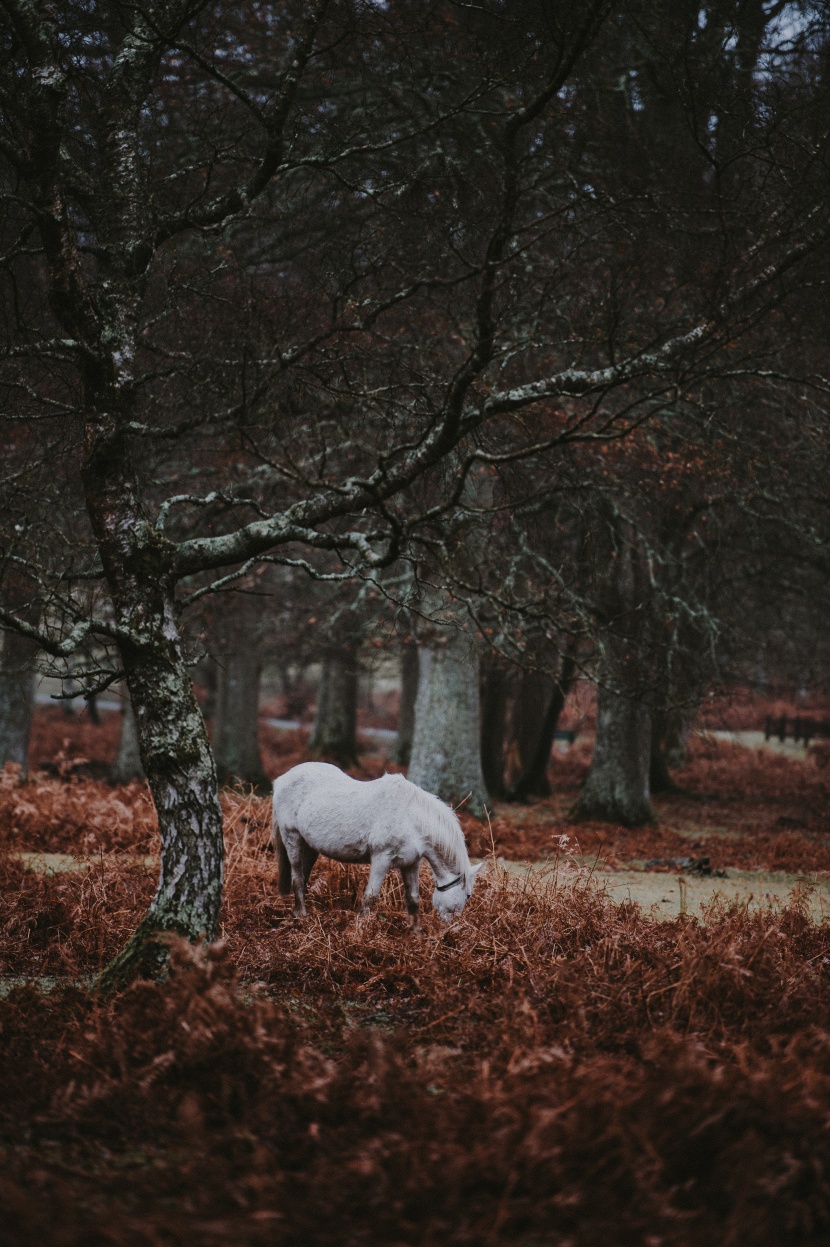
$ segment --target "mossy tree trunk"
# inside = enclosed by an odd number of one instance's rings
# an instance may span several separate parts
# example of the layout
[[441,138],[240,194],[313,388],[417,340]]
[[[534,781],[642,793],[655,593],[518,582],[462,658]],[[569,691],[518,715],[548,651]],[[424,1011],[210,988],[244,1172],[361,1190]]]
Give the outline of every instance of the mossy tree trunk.
[[415,728],[409,774],[412,782],[455,806],[463,802],[465,810],[480,818],[485,816],[489,802],[481,767],[480,724],[479,659],[465,635],[454,629],[447,629],[441,636],[419,647],[420,669]]
[[130,941],[100,976],[101,987],[112,988],[137,976],[157,974],[167,957],[165,934],[175,932],[191,940],[217,937],[223,880],[223,837],[216,771],[204,722],[187,668],[176,615],[173,577],[171,573],[172,546],[146,518],[136,500],[125,441],[125,412],[116,420],[112,411],[127,400],[115,387],[105,387],[90,396],[84,481],[88,509],[113,604],[114,628],[137,725],[141,759],[157,813],[161,843],[159,883],[148,910]]

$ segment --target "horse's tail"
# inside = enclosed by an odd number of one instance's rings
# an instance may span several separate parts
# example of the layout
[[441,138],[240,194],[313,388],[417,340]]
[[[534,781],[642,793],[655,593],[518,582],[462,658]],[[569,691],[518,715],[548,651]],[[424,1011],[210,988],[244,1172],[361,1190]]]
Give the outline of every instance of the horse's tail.
[[292,875],[290,862],[287,853],[280,831],[276,811],[276,802],[272,810],[272,820],[271,843],[277,857],[278,867],[278,886],[280,895],[289,895],[292,889]]
[[278,886],[280,895],[287,895],[291,893],[292,889],[292,875],[290,863],[285,846],[278,831],[277,835],[276,852],[278,860],[279,874]]

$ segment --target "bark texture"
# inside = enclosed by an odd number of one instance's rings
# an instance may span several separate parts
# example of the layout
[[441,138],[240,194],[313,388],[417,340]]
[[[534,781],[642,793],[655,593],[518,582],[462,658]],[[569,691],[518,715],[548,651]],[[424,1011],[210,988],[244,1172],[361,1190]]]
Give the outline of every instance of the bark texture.
[[243,782],[265,791],[268,785],[262,763],[259,738],[259,702],[262,661],[259,610],[251,603],[244,601],[236,603],[231,617],[224,621],[222,644],[217,663],[216,698],[212,743],[218,778],[221,783]]
[[347,767],[355,764],[357,760],[356,726],[357,720],[358,663],[356,651],[349,646],[340,646],[325,653],[323,659],[315,722],[309,746],[311,752],[333,760],[340,766]]
[[110,779],[113,784],[125,784],[134,779],[145,777],[141,759],[137,722],[128,693],[124,690],[122,697],[121,725],[117,755],[110,772]]
[[480,818],[485,816],[489,803],[481,766],[480,727],[479,660],[463,633],[447,630],[443,644],[420,645],[419,650],[420,670],[415,729],[409,775],[412,782],[455,806],[464,800],[464,809]]
[[419,680],[419,658],[417,644],[411,642],[402,646],[400,662],[401,688],[397,737],[393,758],[400,766],[408,766],[411,755],[415,724],[415,713]]
[[160,881],[147,913],[127,945],[101,976],[101,986],[113,987],[138,975],[155,974],[166,960],[165,932],[176,932],[190,939],[216,938],[223,879],[222,818],[215,767],[201,713],[192,688],[175,631],[169,628],[165,637],[148,638],[147,646],[128,646],[127,671],[131,697],[136,714],[143,767],[154,798],[161,835]]
[[9,762],[19,765],[23,774],[27,771],[29,742],[33,710],[36,678],[35,661],[38,650],[36,643],[16,633],[6,632],[2,638],[2,651],[0,655],[0,767]]

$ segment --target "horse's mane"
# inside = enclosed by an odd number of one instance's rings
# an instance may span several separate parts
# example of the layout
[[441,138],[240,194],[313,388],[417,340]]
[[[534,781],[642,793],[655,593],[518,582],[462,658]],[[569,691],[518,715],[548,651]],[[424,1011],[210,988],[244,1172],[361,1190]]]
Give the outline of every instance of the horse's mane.
[[448,866],[459,871],[466,871],[469,867],[469,859],[462,829],[455,813],[446,803],[409,781],[403,776],[395,774],[383,777],[388,781],[392,781],[405,792],[408,805],[420,815],[419,821],[422,832],[447,861]]

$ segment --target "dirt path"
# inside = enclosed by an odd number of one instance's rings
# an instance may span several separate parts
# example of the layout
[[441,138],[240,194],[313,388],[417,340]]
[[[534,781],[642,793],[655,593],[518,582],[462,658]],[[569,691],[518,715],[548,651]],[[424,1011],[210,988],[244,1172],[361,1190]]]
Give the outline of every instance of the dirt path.
[[[819,876],[804,876],[781,872],[728,870],[725,878],[703,877],[632,869],[624,870],[593,870],[590,865],[580,865],[575,872],[561,875],[563,879],[593,876],[615,902],[633,901],[656,920],[671,919],[684,911],[702,919],[715,899],[747,906],[750,910],[786,903],[796,889],[807,892],[808,911],[816,923],[830,919],[830,878]],[[508,873],[519,878],[529,878],[548,875],[553,883],[556,869],[554,862],[516,862],[499,858],[499,863]]]
[[[747,905],[751,909],[786,903],[796,888],[806,892],[809,912],[815,923],[830,919],[830,879],[825,876],[806,876],[793,873],[729,869],[725,878],[695,876],[633,869],[619,870],[597,870],[589,863],[579,863],[575,872],[571,866],[559,867],[560,882],[592,876],[615,903],[633,901],[656,920],[673,918],[683,911],[701,918],[715,899]],[[100,859],[57,853],[20,852],[16,855],[31,869],[49,874],[84,869],[97,863]],[[557,877],[556,861],[523,862],[497,858],[499,865],[515,878],[549,877],[552,883]],[[157,867],[157,860],[152,857],[132,858],[148,867]]]

